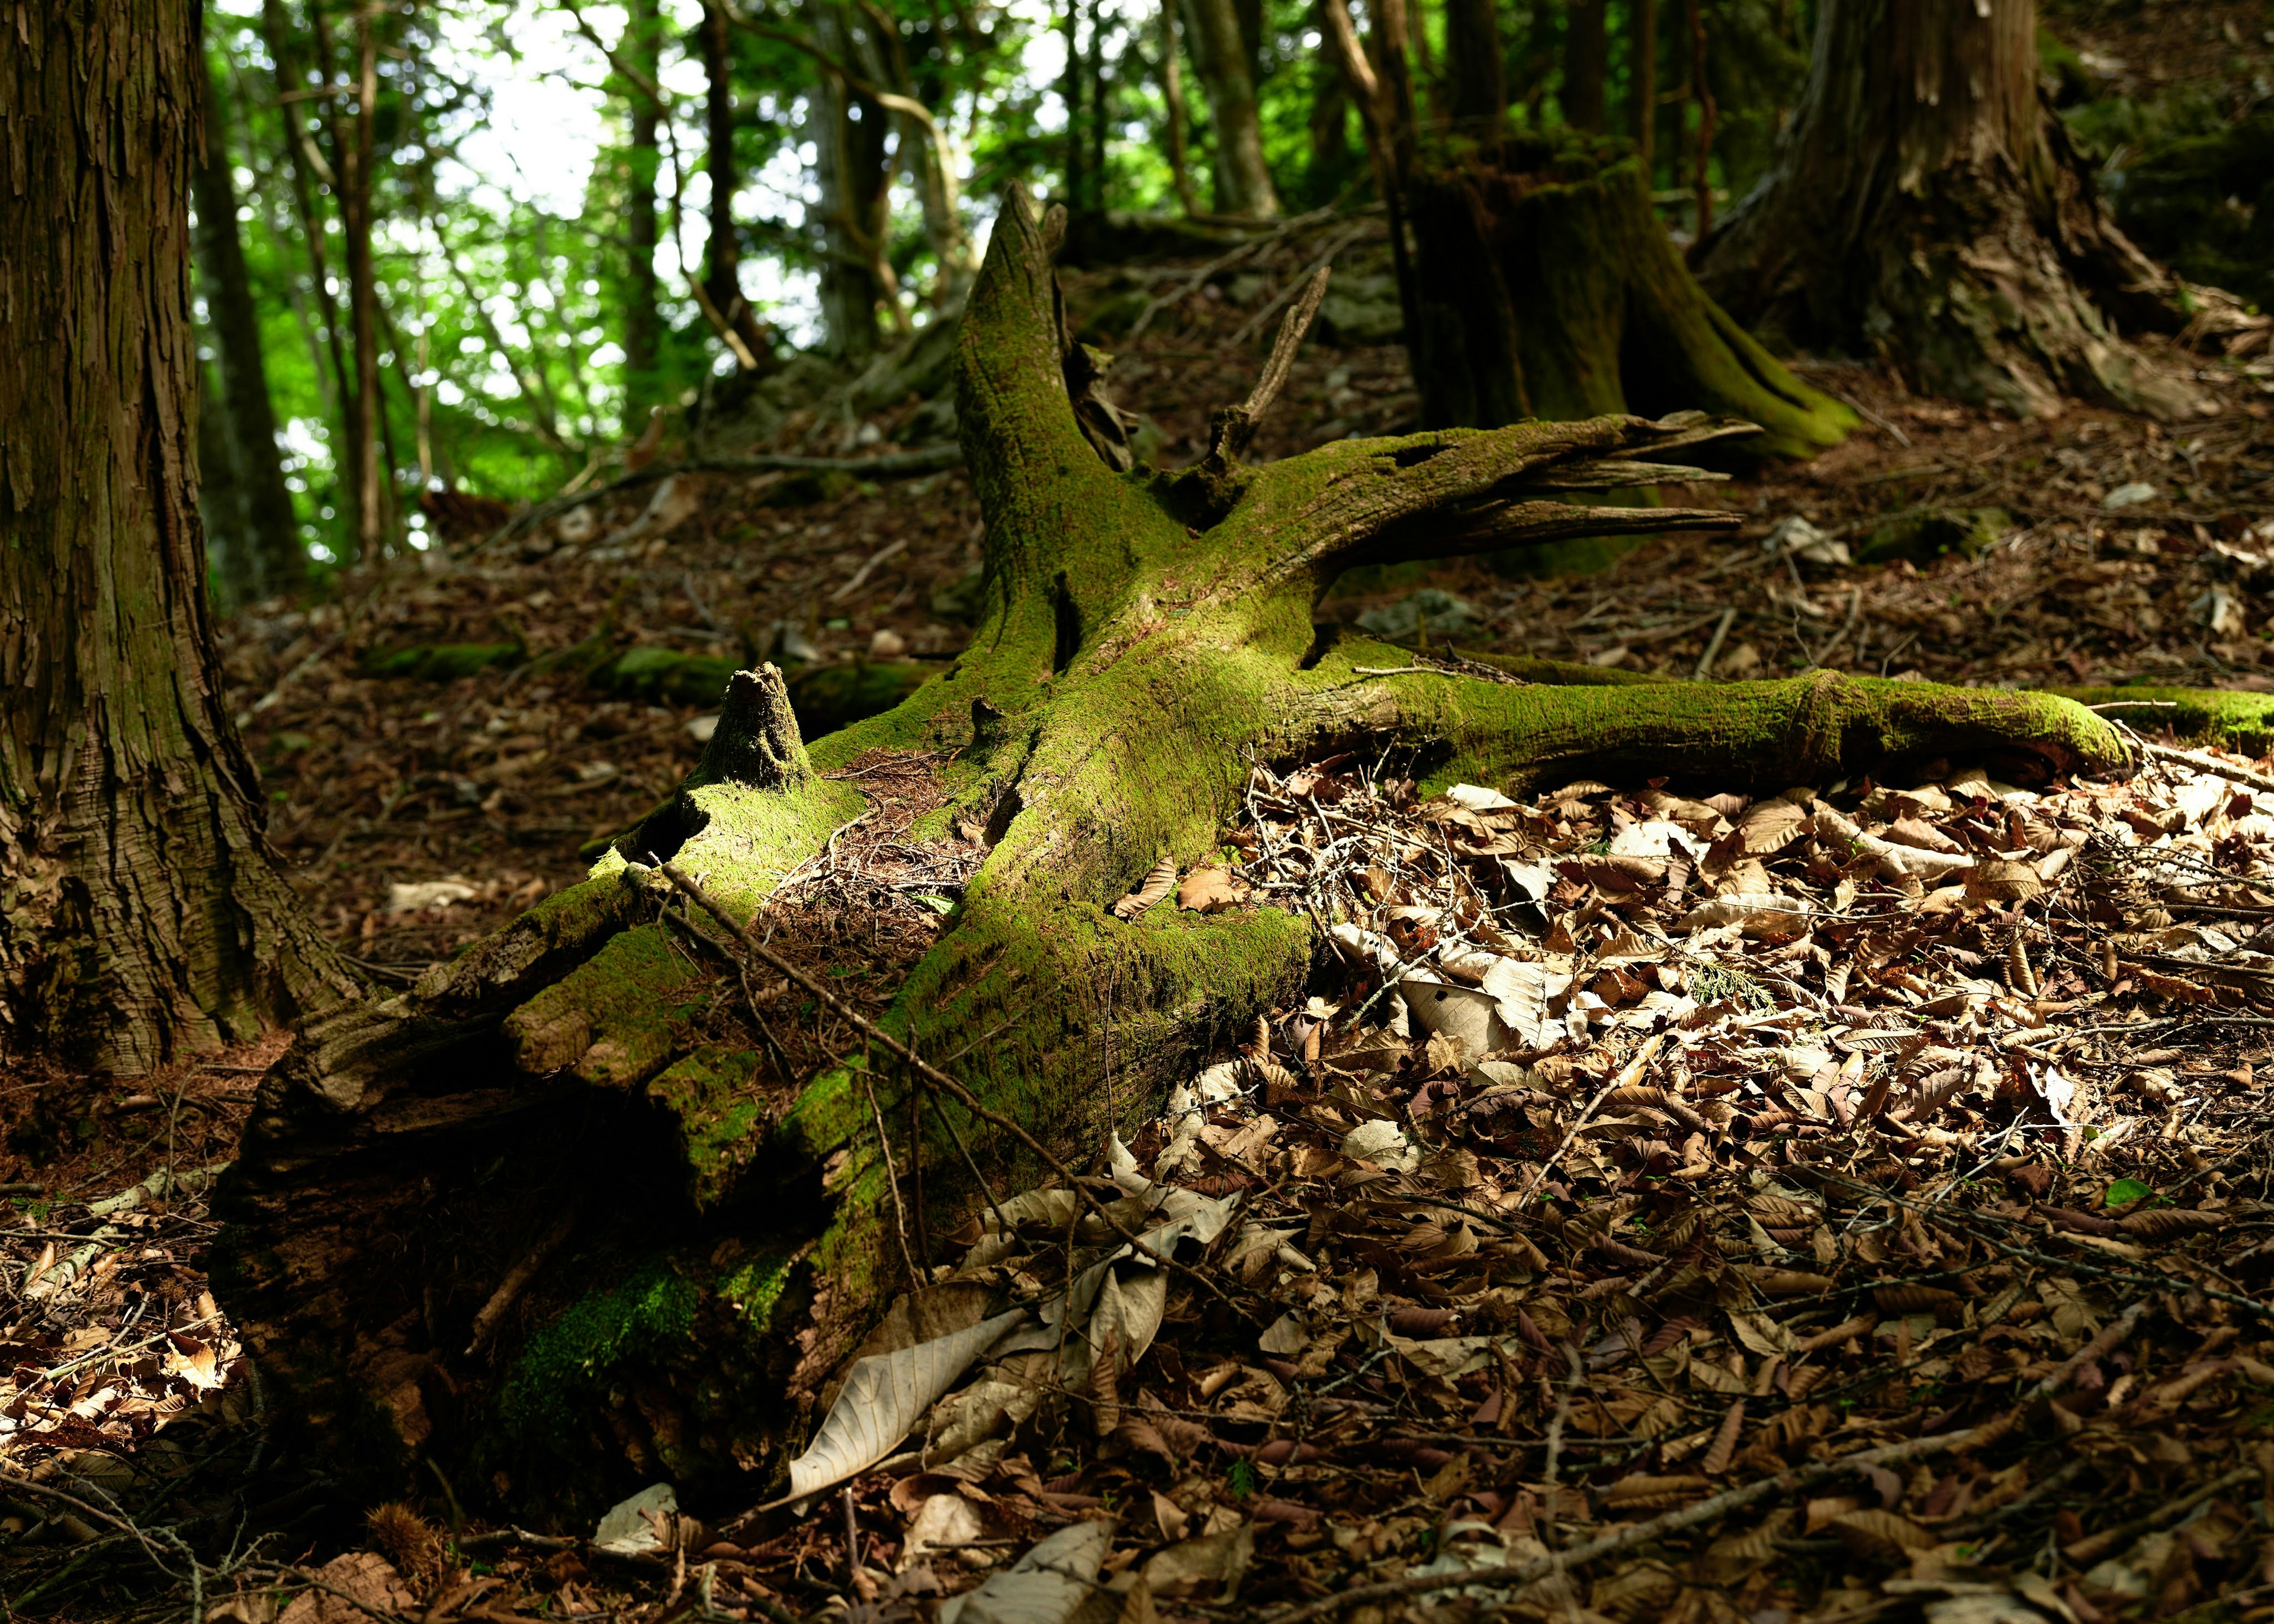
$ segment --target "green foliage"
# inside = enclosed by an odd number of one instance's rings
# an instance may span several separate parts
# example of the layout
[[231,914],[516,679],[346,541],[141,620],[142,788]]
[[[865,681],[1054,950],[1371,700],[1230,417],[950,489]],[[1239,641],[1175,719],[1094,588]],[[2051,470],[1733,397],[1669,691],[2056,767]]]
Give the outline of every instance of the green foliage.
[[2108,1208],[2127,1207],[2150,1198],[2153,1192],[2150,1186],[2135,1179],[2121,1178],[2112,1182],[2105,1194],[2104,1204]]
[[[632,113],[647,94],[621,64],[641,55],[616,8],[586,11],[573,26],[530,0],[459,0],[373,12],[379,94],[372,118],[382,445],[408,545],[425,543],[418,496],[431,483],[514,500],[535,498],[615,457],[649,398],[676,410],[732,368],[685,281],[706,263],[700,174],[708,139],[691,7],[670,0],[652,43],[668,105],[659,150],[634,148]],[[354,21],[307,0],[217,0],[205,12],[206,44],[226,102],[224,135],[237,176],[243,237],[287,476],[319,583],[355,552],[343,471],[343,407],[355,377],[336,184],[354,100],[309,94],[315,80],[355,81]],[[975,226],[1009,183],[1058,192],[1066,158],[1055,9],[1036,15],[888,0],[847,11],[866,62],[878,58],[870,19],[889,19],[899,37],[884,42],[913,90],[968,143],[964,214]],[[809,290],[827,261],[819,210],[799,196],[811,162],[810,115],[822,69],[790,40],[737,27],[731,35],[734,161],[749,185],[736,219],[746,291],[786,345],[817,337]],[[1261,0],[1252,53],[1265,153],[1290,207],[1315,207],[1367,190],[1372,176],[1312,0]],[[1720,105],[1715,173],[1732,190],[1750,183],[1779,109],[1790,101],[1813,8],[1757,0],[1706,0],[1710,83]],[[1114,211],[1172,211],[1157,10],[1085,14],[1109,134],[1099,201]],[[567,202],[535,194],[528,177],[496,169],[498,101],[505,86],[538,80],[550,97],[584,97],[598,139],[582,193]],[[1513,0],[1502,9],[1514,128],[1555,124],[1564,11],[1560,0]],[[642,195],[658,209],[660,351],[652,376],[628,377],[624,350],[632,278],[625,221]],[[903,162],[897,161],[885,252],[917,326],[937,308],[940,272]],[[1689,49],[1680,4],[1660,0],[1659,184],[1676,180]],[[1634,48],[1630,0],[1608,7],[1611,123],[1629,131]],[[1413,77],[1426,119],[1443,92],[1442,17],[1427,6]],[[1214,132],[1186,46],[1193,176],[1206,204]],[[807,28],[803,11],[744,10],[787,31]],[[548,28],[569,41],[531,55]]]

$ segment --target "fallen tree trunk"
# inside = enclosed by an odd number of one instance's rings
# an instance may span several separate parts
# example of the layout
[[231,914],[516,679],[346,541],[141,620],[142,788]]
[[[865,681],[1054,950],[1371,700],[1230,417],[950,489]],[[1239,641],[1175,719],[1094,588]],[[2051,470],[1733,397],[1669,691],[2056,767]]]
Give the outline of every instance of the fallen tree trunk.
[[[1573,775],[1791,786],[1915,758],[1996,752],[2008,772],[2121,772],[2133,758],[2118,729],[2063,699],[1818,674],[1771,683],[1541,686],[1421,671],[1385,644],[1321,640],[1311,605],[1351,566],[1487,551],[1612,529],[1728,528],[1734,515],[1577,506],[1569,496],[1681,477],[1658,461],[1747,426],[1622,417],[1344,442],[1262,468],[1239,460],[1316,301],[1314,287],[1247,403],[1220,412],[1209,456],[1183,472],[1112,471],[1077,405],[1043,227],[1015,192],[997,226],[960,338],[960,422],[986,523],[987,611],[968,652],[893,710],[804,748],[772,669],[735,675],[704,758],[677,796],[565,891],[399,996],[312,1022],[269,1076],[222,1202],[215,1283],[266,1377],[272,1408],[380,1485],[423,1455],[467,1498],[583,1509],[653,1475],[753,1497],[780,1482],[828,1374],[940,1236],[979,1208],[979,1180],[1027,1177],[1038,1144],[1075,1166],[1148,1112],[1202,1053],[1302,994],[1321,922],[1269,908],[1114,910],[1157,864],[1212,855],[1254,758],[1286,762],[1345,747],[1389,753],[1423,780],[1523,786]],[[886,916],[846,905],[920,872],[953,911],[892,924],[897,981],[864,999],[871,1018],[984,1105],[972,1113],[757,966],[660,876],[666,861],[818,978]],[[846,861],[871,819],[891,840]]]

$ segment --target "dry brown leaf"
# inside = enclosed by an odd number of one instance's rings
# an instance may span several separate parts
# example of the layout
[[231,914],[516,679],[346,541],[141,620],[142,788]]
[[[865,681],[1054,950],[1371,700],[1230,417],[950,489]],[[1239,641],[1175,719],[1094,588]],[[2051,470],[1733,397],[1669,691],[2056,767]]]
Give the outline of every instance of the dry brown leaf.
[[2117,1222],[2127,1235],[2136,1239],[2158,1242],[2221,1228],[2226,1221],[2223,1214],[2190,1209],[2171,1208],[2149,1208],[2130,1213]]
[[1700,1476],[1657,1476],[1633,1474],[1615,1481],[1604,1492],[1603,1506],[1609,1510],[1659,1509],[1675,1506],[1706,1493],[1713,1486],[1710,1478]]
[[1957,1292],[1928,1285],[1899,1283],[1873,1288],[1873,1297],[1880,1310],[1887,1313],[1933,1313],[1939,1317],[1958,1315],[1965,1301]]
[[1717,1477],[1728,1470],[1745,1417],[1746,1400],[1741,1397],[1734,1402],[1720,1425],[1711,1446],[1700,1465],[1703,1471],[1710,1477]]
[[1933,1534],[1907,1518],[1883,1509],[1866,1507],[1848,1512],[1833,1519],[1828,1525],[1834,1536],[1861,1555],[1885,1561],[1902,1560],[1909,1552],[1931,1548],[1937,1542]]
[[1176,881],[1177,868],[1173,858],[1163,856],[1149,873],[1140,887],[1115,903],[1111,909],[1116,916],[1126,921],[1133,919],[1166,896]]
[[1811,1295],[1834,1289],[1837,1282],[1828,1276],[1814,1273],[1751,1265],[1734,1266],[1757,1290],[1770,1296],[1796,1296]]
[[[1206,864],[1193,868],[1178,887],[1178,908],[1208,914],[1243,905],[1249,899],[1250,887],[1229,868],[1216,864]],[[1156,868],[1153,876],[1148,876],[1148,888],[1162,871]],[[1138,905],[1141,908],[1151,905],[1148,902]]]

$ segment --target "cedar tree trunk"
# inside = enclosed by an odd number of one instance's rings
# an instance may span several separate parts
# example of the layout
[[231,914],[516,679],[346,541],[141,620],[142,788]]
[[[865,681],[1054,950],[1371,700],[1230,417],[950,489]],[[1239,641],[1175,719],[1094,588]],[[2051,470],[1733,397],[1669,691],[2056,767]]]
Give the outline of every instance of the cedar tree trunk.
[[1568,420],[1630,410],[1651,415],[1698,408],[1743,418],[1763,430],[1748,446],[1754,452],[1804,457],[1841,440],[1855,421],[1849,409],[1801,383],[1699,289],[1652,208],[1641,162],[1615,144],[1547,143],[1523,139],[1454,147],[1417,165],[1408,194],[1417,257],[1414,371],[1422,388],[1424,420],[1444,425],[1497,426],[1532,417]]
[[2194,393],[2147,365],[2119,332],[2180,325],[2163,296],[2170,280],[2117,230],[2096,195],[2090,172],[2038,93],[2035,0],[1826,0],[1806,86],[1771,172],[1704,244],[1699,278],[1727,311],[1776,343],[1880,356],[1919,388],[2026,415],[2057,410],[2065,393],[2171,418],[2195,410]]
[[809,1075],[779,1074],[748,1011],[733,946],[651,865],[668,860],[745,918],[863,809],[884,763],[930,762],[945,802],[906,837],[984,857],[879,1020],[1062,1155],[1086,1162],[1109,1128],[1133,1129],[1211,1045],[1301,994],[1319,939],[1310,918],[1264,907],[1202,916],[1165,905],[1126,921],[1111,909],[1161,858],[1206,859],[1239,809],[1249,759],[1427,744],[1430,781],[1520,786],[1575,775],[1784,786],[1829,782],[1893,759],[1999,750],[2008,771],[2123,771],[2128,748],[2111,724],[2063,698],[1816,674],[1779,682],[1557,688],[1413,671],[1409,655],[1362,638],[1321,644],[1312,606],[1347,567],[1505,548],[1568,535],[1734,523],[1733,515],[1568,505],[1568,493],[1651,483],[1670,470],[1642,462],[1726,432],[1695,414],[1656,423],[1630,416],[1342,442],[1261,468],[1237,458],[1292,348],[1284,341],[1254,398],[1221,412],[1210,455],[1186,471],[1111,470],[1075,410],[1047,232],[1015,189],[998,220],[959,335],[959,423],[985,522],[985,616],[965,655],[897,708],[804,748],[771,666],[731,679],[716,734],[675,801],[615,846],[583,882],[426,976],[407,995],[313,1023],[265,1081],[241,1158],[226,1184],[215,1284],[267,1380],[272,1413],[358,1447],[339,1456],[382,1477],[422,1451],[467,1492],[591,1506],[656,1474],[691,1492],[777,1482],[813,1417],[811,1394],[905,1275],[893,1205],[922,1202],[935,1236],[978,1207],[956,1135],[999,1181],[1028,1171],[984,1120],[850,1049]]
[[1193,59],[1210,110],[1214,151],[1215,207],[1222,214],[1262,219],[1277,217],[1281,206],[1264,156],[1250,57],[1234,0],[1185,0]]
[[303,916],[261,837],[259,786],[226,710],[205,588],[206,560],[194,489],[193,397],[199,369],[189,320],[189,197],[206,77],[189,0],[110,0],[72,8],[26,7],[0,35],[0,173],[12,177],[10,205],[0,212],[0,299],[11,332],[0,353],[0,684],[11,696],[0,711],[0,1042],[136,1072],[352,992],[332,950]]
[[275,420],[266,374],[258,313],[243,249],[220,84],[208,80],[202,159],[193,173],[198,277],[219,366],[221,388],[212,406],[227,445],[241,504],[243,528],[231,539],[245,548],[245,576],[252,596],[291,593],[305,584],[305,556],[276,444]]

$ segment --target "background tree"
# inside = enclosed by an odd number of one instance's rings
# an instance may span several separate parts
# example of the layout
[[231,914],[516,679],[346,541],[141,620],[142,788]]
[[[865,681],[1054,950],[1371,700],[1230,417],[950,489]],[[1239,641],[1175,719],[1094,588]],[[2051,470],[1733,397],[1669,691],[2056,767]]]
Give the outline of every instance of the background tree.
[[1566,124],[1577,130],[1598,133],[1605,128],[1608,62],[1607,0],[1566,0],[1562,90],[1559,98]]
[[1274,218],[1281,212],[1277,192],[1265,157],[1249,47],[1234,0],[1184,0],[1186,36],[1210,110],[1216,208],[1221,214],[1260,219]]
[[209,79],[201,156],[193,174],[198,278],[218,365],[221,390],[207,402],[215,428],[214,449],[225,454],[225,462],[206,458],[214,477],[234,491],[232,508],[241,527],[233,530],[230,575],[242,597],[296,592],[305,582],[305,556],[279,454],[258,314],[239,231],[238,207],[222,84]]
[[655,260],[659,245],[657,192],[662,164],[660,126],[669,112],[660,94],[661,26],[655,0],[629,0],[621,52],[626,63],[629,147],[621,321],[624,372],[622,433],[634,438],[646,428],[649,411],[664,399],[663,319],[659,304]]
[[2116,229],[2097,196],[2090,173],[2037,94],[2038,36],[2035,0],[1825,0],[1806,87],[1771,172],[1704,246],[1699,277],[1733,314],[1782,344],[1879,355],[1917,387],[2024,414],[2057,409],[2064,392],[2168,417],[2192,410],[2193,394],[2118,340],[2120,331],[2176,327],[2176,317],[2160,291],[2169,281]]
[[0,164],[15,178],[12,205],[0,217],[0,293],[16,336],[0,350],[0,510],[12,543],[0,553],[0,679],[13,696],[0,727],[0,1003],[7,1044],[134,1072],[226,1037],[245,1036],[355,993],[329,944],[305,918],[263,841],[257,783],[225,710],[205,589],[206,560],[196,501],[187,199],[202,136],[206,72],[189,0],[109,0],[70,12],[29,9],[0,41]]

